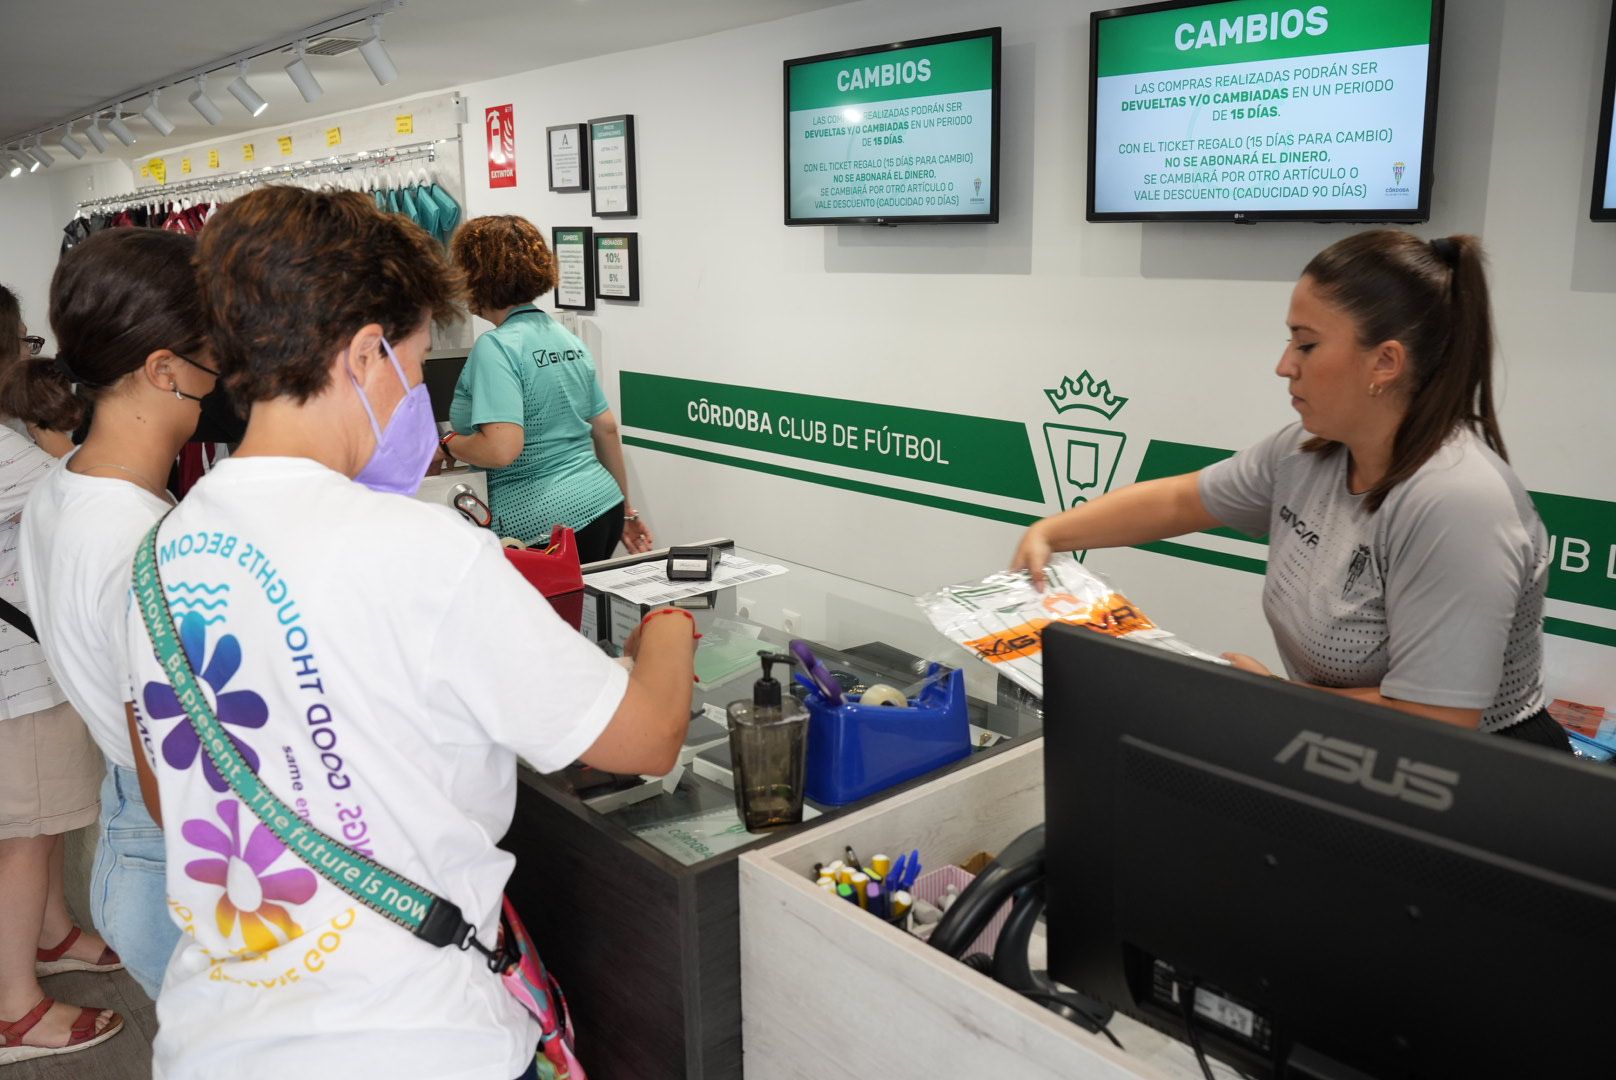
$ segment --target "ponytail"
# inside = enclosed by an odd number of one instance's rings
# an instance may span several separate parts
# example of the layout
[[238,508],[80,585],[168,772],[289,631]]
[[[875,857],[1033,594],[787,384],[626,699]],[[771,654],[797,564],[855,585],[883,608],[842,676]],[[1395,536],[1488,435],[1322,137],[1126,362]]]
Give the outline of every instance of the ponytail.
[[197,241],[189,235],[154,229],[117,229],[98,232],[63,255],[53,275],[50,293],[50,320],[59,348],[58,356],[16,365],[0,379],[0,409],[39,427],[68,432],[76,431],[93,411],[94,403],[132,372],[140,370],[151,353],[163,348],[188,356],[204,347],[207,326],[192,264]]
[[[1470,426],[1498,456],[1507,458],[1492,395],[1493,329],[1484,258],[1479,238],[1465,234],[1425,242],[1398,230],[1373,230],[1348,237],[1315,256],[1302,272],[1357,323],[1359,345],[1367,348],[1390,339],[1402,342],[1411,363],[1400,388],[1408,397],[1408,408],[1394,436],[1391,460],[1386,474],[1365,494],[1365,506],[1374,513],[1393,489],[1421,468],[1461,426]],[[1316,437],[1303,446],[1310,452],[1332,454],[1341,444]]]
[[16,418],[33,427],[69,434],[78,429],[89,413],[86,400],[75,394],[73,384],[60,370],[56,358],[36,357],[16,362],[0,371],[0,414]]

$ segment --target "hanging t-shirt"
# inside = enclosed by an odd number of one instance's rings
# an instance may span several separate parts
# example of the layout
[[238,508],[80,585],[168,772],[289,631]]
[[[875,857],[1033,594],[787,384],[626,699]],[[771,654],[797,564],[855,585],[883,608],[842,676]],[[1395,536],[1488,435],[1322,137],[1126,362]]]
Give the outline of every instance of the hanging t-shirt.
[[524,448],[509,467],[489,471],[489,495],[497,532],[529,542],[548,538],[553,524],[582,528],[624,500],[623,492],[595,455],[590,420],[610,407],[597,379],[594,359],[580,340],[540,310],[531,307],[515,310],[500,326],[482,335],[475,343],[457,383],[450,410],[451,425],[461,434],[472,434],[479,425],[504,422],[523,426]]
[[[205,476],[163,524],[158,567],[185,648],[222,724],[269,789],[320,829],[457,904],[490,946],[513,857],[495,846],[513,819],[518,754],[542,772],[564,767],[590,748],[626,692],[626,672],[568,626],[509,564],[492,533],[468,526],[446,508],[373,492],[306,458],[232,457]],[[351,1076],[509,1080],[529,1065],[539,1030],[474,951],[432,948],[315,875],[268,832],[215,774],[155,658],[138,610],[128,620],[130,658],[142,735],[162,794],[171,912],[184,931],[159,996],[154,1071],[169,1080]]]
[[437,204],[425,187],[417,186],[411,190],[413,202],[413,217],[434,239],[438,239],[439,213]]
[[1493,732],[1530,717],[1543,707],[1542,611],[1549,566],[1547,533],[1520,479],[1467,427],[1457,433],[1371,514],[1349,489],[1349,454],[1343,449],[1326,456],[1301,450],[1309,434],[1297,423],[1200,473],[1199,490],[1207,510],[1220,522],[1250,534],[1270,536],[1263,606],[1290,677],[1327,688],[1379,687],[1386,696],[1415,703],[1482,710],[1480,729]]
[[434,183],[427,192],[437,205],[439,213],[438,235],[440,240],[447,244],[452,236],[460,217],[461,211],[458,203],[439,185]]
[[[23,512],[20,552],[22,576],[44,653],[67,698],[81,716],[104,756],[122,768],[136,767],[123,704],[131,699],[127,665],[126,620],[132,559],[139,540],[170,505],[137,485],[120,479],[77,474],[65,467],[70,455],[35,487]],[[176,594],[170,602],[189,606],[201,599]]]
[[[57,460],[38,448],[32,440],[6,427],[0,427],[0,597],[28,615],[29,604],[21,578],[19,547],[21,513],[30,494],[57,464]],[[38,644],[23,633],[0,620],[0,721],[50,708],[66,700]]]

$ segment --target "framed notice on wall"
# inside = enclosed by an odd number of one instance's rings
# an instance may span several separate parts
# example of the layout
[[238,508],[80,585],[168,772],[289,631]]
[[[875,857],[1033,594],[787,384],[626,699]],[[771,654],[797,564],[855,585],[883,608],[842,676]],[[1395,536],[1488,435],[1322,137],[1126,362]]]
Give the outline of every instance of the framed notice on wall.
[[587,152],[587,128],[585,124],[578,123],[547,127],[549,173],[549,190],[557,192],[582,192],[589,187],[589,160]]
[[555,304],[558,309],[592,310],[594,306],[595,286],[592,228],[555,228],[552,232],[552,247],[557,261]]
[[596,296],[605,299],[636,301],[640,300],[639,285],[639,261],[637,233],[627,232],[599,233],[594,234],[594,246],[596,258]]
[[619,115],[589,120],[590,150],[592,178],[592,213],[598,217],[627,217],[637,215],[637,189],[635,159],[634,119],[632,115]]

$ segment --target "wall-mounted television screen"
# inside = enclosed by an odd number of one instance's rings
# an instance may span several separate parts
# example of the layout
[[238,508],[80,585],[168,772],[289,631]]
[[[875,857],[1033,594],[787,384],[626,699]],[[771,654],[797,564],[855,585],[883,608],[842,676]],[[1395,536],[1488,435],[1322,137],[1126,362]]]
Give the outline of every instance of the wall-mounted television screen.
[[997,222],[999,211],[1000,27],[890,44],[785,61],[785,221],[786,225],[893,224],[908,222]]
[[1091,17],[1087,217],[1092,221],[1218,220],[1246,222],[1261,220],[1416,222],[1429,219],[1443,0],[1224,0],[1175,0],[1093,13]]
[[1616,152],[1616,57],[1616,2],[1612,6],[1610,35],[1605,66],[1591,212],[1592,219],[1602,221],[1616,221],[1616,169],[1611,158]]

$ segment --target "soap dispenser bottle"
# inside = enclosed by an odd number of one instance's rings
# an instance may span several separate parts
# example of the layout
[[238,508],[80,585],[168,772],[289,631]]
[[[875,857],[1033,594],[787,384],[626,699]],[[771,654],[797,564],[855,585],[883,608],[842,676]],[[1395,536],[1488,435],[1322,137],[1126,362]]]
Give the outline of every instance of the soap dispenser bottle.
[[792,665],[796,661],[789,655],[761,651],[762,675],[754,684],[752,699],[732,702],[727,709],[734,787],[738,814],[749,831],[757,832],[802,821],[809,712],[795,696],[783,693],[781,682],[771,675],[774,664]]

